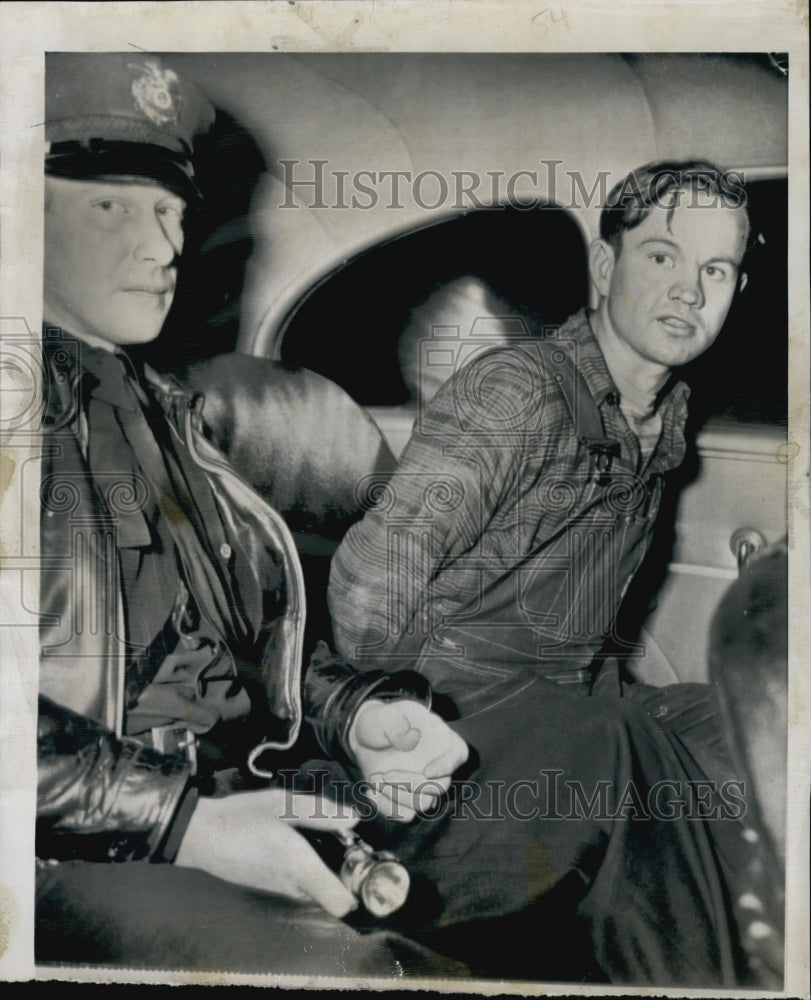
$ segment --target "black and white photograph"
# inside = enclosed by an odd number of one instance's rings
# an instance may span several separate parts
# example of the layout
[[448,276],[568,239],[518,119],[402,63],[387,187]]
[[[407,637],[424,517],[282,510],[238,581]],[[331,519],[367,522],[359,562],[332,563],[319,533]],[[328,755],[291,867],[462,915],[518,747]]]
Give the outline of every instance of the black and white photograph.
[[273,3],[4,4],[0,184],[0,532],[0,980],[480,992],[809,997],[809,398],[807,6],[785,3],[541,4],[411,0]]

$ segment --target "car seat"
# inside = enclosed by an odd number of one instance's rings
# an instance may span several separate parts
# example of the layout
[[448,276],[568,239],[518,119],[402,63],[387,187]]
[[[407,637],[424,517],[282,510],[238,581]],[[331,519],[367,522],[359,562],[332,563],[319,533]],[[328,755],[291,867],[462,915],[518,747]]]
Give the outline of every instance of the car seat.
[[308,603],[308,633],[332,641],[325,599],[330,559],[347,528],[363,515],[363,502],[356,486],[370,472],[387,478],[395,466],[395,459],[382,434],[369,414],[335,383],[311,370],[266,358],[230,352],[192,364],[181,379],[186,390],[204,393],[203,419],[205,433],[227,457],[237,472],[284,517],[295,541],[303,566]]

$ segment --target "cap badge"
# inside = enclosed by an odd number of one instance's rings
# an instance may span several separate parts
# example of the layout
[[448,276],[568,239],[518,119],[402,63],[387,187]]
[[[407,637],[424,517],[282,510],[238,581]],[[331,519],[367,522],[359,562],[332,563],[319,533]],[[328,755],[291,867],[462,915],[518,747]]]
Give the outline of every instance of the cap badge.
[[179,89],[179,77],[170,69],[163,69],[157,62],[147,61],[142,64],[128,64],[131,68],[145,71],[142,76],[132,82],[132,91],[136,108],[158,126],[163,126],[177,123],[182,105],[182,99]]

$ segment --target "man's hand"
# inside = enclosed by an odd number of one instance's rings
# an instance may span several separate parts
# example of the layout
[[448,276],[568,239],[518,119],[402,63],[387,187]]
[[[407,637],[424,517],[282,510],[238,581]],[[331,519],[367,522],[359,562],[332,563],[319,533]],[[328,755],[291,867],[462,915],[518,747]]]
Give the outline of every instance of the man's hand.
[[358,817],[347,808],[319,796],[289,793],[282,789],[273,788],[218,798],[200,798],[180,846],[175,864],[201,869],[230,882],[303,900],[315,901],[335,917],[342,917],[357,907],[357,901],[340,880],[324,863],[310,844],[294,827],[298,826],[334,832],[347,832],[356,825]]
[[373,786],[367,795],[384,817],[402,822],[410,822],[418,813],[430,810],[449,787],[453,773],[468,759],[468,746],[443,720],[420,703],[408,700],[386,701],[371,699],[362,704],[358,710],[349,733],[349,747],[364,777]]

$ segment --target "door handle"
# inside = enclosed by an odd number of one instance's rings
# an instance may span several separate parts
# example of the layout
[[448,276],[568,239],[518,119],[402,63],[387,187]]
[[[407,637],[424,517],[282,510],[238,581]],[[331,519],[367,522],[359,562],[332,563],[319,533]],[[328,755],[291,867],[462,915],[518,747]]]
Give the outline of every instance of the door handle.
[[765,547],[767,543],[763,534],[756,529],[748,527],[737,529],[732,535],[730,541],[730,549],[736,559],[739,571],[744,568],[751,556]]

